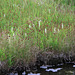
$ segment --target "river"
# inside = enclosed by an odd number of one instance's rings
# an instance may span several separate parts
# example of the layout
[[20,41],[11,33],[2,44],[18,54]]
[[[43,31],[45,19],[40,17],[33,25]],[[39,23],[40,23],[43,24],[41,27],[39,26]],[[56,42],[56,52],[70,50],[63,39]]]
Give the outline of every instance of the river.
[[73,64],[68,64],[64,65],[60,64],[62,65],[58,64],[61,66],[55,67],[51,67],[51,65],[49,65],[43,66],[45,65],[40,66],[40,68],[36,71],[38,72],[29,72],[29,73],[24,71],[22,74],[14,73],[10,73],[7,75],[75,75],[75,65]]

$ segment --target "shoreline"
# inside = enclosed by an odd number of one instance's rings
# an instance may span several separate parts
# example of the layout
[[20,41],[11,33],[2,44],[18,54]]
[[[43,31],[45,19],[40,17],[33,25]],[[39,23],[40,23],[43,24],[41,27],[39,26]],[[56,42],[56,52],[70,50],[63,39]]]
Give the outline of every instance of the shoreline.
[[[70,52],[68,53],[69,52],[65,53],[60,52],[62,53],[58,52],[60,53],[56,52],[50,52],[52,51],[48,52],[50,51],[46,52],[48,51],[44,52],[39,52],[35,61],[32,60],[32,61],[28,63],[24,62],[23,61],[23,60],[20,61],[14,65],[10,67],[6,66],[8,65],[2,65],[5,63],[1,62],[3,63],[0,62],[0,74],[3,74],[1,75],[11,72],[20,72],[20,73],[24,71],[28,72],[33,71],[37,71],[38,68],[43,65],[51,65],[51,67],[55,67],[67,64],[75,64],[75,52]],[[71,55],[71,53],[72,53],[72,54]]]

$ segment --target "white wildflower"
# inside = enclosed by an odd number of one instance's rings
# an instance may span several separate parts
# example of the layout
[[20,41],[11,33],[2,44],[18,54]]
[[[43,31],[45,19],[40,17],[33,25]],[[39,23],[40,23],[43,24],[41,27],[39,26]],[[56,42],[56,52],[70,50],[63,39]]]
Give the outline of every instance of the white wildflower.
[[40,25],[41,19],[39,22],[39,28],[40,30]]
[[45,33],[47,33],[47,29],[45,27]]
[[13,32],[13,27],[11,27],[11,32]]
[[5,18],[5,13],[4,16]]
[[63,22],[62,24],[62,30],[63,28]]
[[37,4],[40,5],[40,3]]
[[29,25],[29,28],[31,28],[31,25]]
[[54,29],[54,33],[56,33],[56,26]]
[[27,33],[25,33],[25,36],[27,36]]
[[59,28],[58,31],[59,33]]

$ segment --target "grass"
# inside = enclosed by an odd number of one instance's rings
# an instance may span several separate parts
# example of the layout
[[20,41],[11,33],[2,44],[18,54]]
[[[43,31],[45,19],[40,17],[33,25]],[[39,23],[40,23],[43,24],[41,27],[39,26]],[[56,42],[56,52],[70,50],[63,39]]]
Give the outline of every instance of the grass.
[[47,0],[15,0],[0,0],[0,34],[0,61],[4,61],[6,60],[8,61],[8,65],[10,66],[19,60],[19,61],[22,60],[25,62],[35,61],[36,60],[36,56],[38,52],[43,51],[57,50],[58,51],[73,51],[75,48],[74,49],[75,43],[75,14],[74,10],[75,6],[75,0],[73,3],[73,0],[58,0]]

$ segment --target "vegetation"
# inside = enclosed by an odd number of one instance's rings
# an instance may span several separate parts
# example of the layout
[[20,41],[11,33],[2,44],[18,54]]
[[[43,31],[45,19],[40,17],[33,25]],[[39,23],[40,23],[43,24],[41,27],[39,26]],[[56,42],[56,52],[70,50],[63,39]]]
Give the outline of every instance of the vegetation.
[[35,60],[37,53],[41,51],[48,51],[52,50],[63,51],[68,51],[73,50],[75,49],[74,45],[75,46],[75,12],[74,10],[75,6],[75,1],[73,0],[0,0],[0,61],[4,61],[6,60],[8,61],[8,65],[10,66],[15,62],[19,60],[24,60],[22,61],[27,62]]

